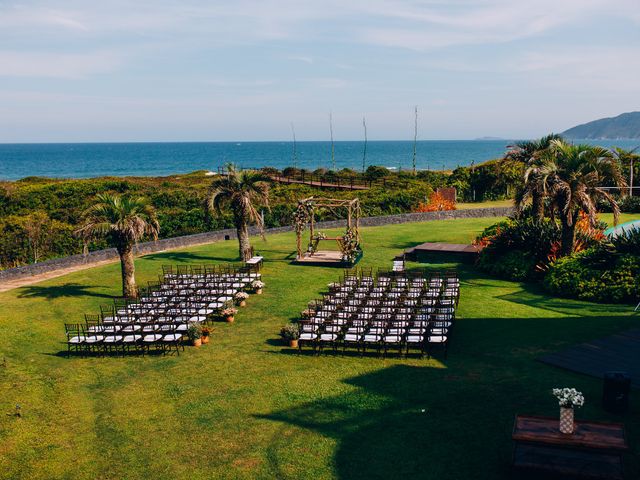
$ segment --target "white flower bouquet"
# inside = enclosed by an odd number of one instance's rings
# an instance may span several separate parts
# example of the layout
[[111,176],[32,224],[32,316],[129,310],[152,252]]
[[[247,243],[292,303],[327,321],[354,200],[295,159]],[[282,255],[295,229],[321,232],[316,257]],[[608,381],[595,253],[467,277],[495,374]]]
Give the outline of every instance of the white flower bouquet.
[[553,395],[558,399],[559,406],[565,408],[569,408],[580,407],[584,405],[584,397],[582,393],[578,391],[574,388],[556,388],[552,390]]
[[265,284],[261,281],[260,280],[256,280],[252,282],[251,287],[254,289],[260,289],[264,288]]

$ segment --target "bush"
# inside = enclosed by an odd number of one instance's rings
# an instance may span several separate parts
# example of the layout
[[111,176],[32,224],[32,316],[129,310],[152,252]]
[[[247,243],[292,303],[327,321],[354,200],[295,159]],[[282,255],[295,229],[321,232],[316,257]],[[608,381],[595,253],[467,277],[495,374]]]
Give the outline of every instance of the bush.
[[603,263],[597,261],[602,252],[600,249],[594,248],[558,260],[551,264],[544,280],[544,285],[547,290],[557,296],[577,298],[582,300],[609,303],[636,302],[640,294],[640,256],[629,254],[611,254],[611,266],[604,265],[601,269],[596,267]]
[[380,166],[371,165],[366,169],[365,176],[368,180],[376,180],[390,175],[390,171],[387,168]]
[[520,250],[511,250],[497,258],[491,255],[480,255],[477,265],[482,269],[487,272],[498,277],[515,281],[523,281],[528,279],[533,275],[536,264],[536,259],[527,253]]
[[627,253],[640,255],[640,228],[636,228],[626,229],[625,227],[624,231],[617,236],[611,239],[611,242],[617,252],[622,253]]
[[456,210],[456,206],[455,202],[448,200],[440,193],[437,192],[431,196],[428,203],[419,203],[418,207],[416,211],[420,212],[447,211]]
[[286,177],[295,177],[300,175],[301,173],[300,169],[292,167],[287,167],[282,171],[282,175]]
[[[616,194],[614,197],[622,213],[640,213],[640,196],[632,196],[634,197],[626,196],[622,197]],[[598,211],[603,212],[612,213],[612,208],[610,203],[603,199],[600,199],[597,204]]]

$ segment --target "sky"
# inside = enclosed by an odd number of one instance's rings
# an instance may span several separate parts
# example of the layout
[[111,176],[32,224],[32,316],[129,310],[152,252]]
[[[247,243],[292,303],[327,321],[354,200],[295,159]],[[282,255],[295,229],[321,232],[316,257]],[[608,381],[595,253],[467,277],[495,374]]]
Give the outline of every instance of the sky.
[[362,140],[365,117],[369,139],[412,140],[414,131],[414,107],[418,106],[418,139],[471,139],[481,137],[532,138],[599,118],[640,109],[640,0],[442,0],[438,1],[342,0],[254,0],[208,1],[180,0],[37,1],[0,0],[0,142],[203,141],[291,140],[293,127],[298,140],[329,140],[331,115],[335,140]]

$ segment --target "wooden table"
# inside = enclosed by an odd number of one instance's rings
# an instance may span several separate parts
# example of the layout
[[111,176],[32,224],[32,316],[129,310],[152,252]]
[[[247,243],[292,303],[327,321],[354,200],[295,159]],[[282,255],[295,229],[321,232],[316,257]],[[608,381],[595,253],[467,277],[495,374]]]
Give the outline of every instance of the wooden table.
[[262,266],[264,257],[260,256],[254,256],[245,262],[245,265],[249,267],[250,271],[255,270],[256,272],[260,270]]
[[573,434],[562,434],[559,430],[559,418],[517,415],[515,421],[512,437],[514,442],[513,465],[514,469],[533,471],[543,474],[553,474],[562,477],[601,479],[623,479],[622,454],[628,450],[623,424],[576,421],[576,428]]

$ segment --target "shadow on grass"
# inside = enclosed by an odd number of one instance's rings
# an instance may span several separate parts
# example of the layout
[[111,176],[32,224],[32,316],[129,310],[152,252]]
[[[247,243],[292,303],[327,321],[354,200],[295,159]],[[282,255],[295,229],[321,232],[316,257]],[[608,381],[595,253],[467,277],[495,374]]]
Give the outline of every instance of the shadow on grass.
[[118,358],[139,357],[146,356],[150,357],[173,356],[178,356],[183,353],[182,348],[179,355],[175,350],[165,350],[153,348],[149,351],[144,350],[144,356],[140,349],[131,349],[123,350],[120,348],[113,348],[105,351],[105,350],[78,351],[72,350],[70,353],[66,348],[57,352],[40,352],[42,355],[68,359],[93,358]]
[[37,298],[54,299],[66,297],[86,297],[105,298],[112,299],[118,297],[96,292],[90,290],[94,287],[73,283],[67,283],[62,285],[47,286],[33,285],[22,287],[18,296],[20,298]]
[[231,263],[240,261],[238,257],[228,258],[230,257],[222,257],[203,255],[197,253],[187,252],[172,251],[170,252],[163,252],[144,255],[144,258],[150,260],[165,260],[169,262],[189,263],[206,262],[210,262],[215,261]]
[[521,283],[521,290],[505,295],[497,296],[496,298],[514,303],[548,311],[570,315],[573,313],[578,314],[587,310],[593,314],[611,315],[611,313],[631,313],[633,309],[632,306],[624,304],[599,304],[572,299],[549,296],[543,289],[541,285],[533,283]]
[[[497,419],[488,419],[481,413],[483,405],[496,402],[490,389],[475,391],[466,412],[451,411],[449,397],[459,403],[462,382],[447,379],[447,368],[434,368],[397,365],[346,380],[347,384],[357,388],[346,394],[323,398],[294,407],[258,417],[290,424],[318,432],[338,442],[334,460],[337,477],[343,479],[391,479],[412,478],[445,479],[478,478],[477,472],[486,472],[482,478],[507,478],[509,471],[510,443],[509,433],[512,417],[508,413]],[[311,445],[296,461],[312,461],[314,454]],[[287,462],[288,453],[277,452],[271,456]]]

